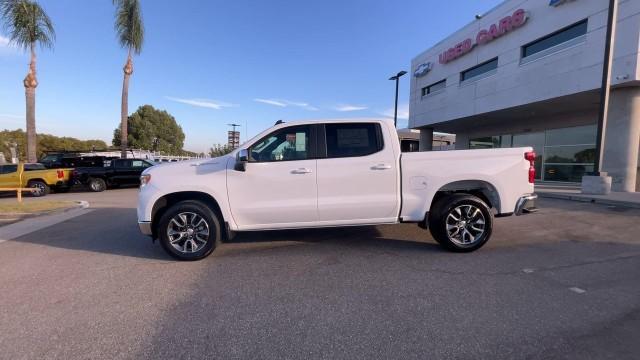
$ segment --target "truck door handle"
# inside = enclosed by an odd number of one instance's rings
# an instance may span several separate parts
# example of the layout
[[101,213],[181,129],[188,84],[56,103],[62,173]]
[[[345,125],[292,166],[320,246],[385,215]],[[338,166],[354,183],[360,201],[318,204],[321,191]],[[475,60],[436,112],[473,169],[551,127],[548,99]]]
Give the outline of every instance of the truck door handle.
[[384,170],[391,169],[391,165],[385,164],[378,164],[376,165],[371,167],[372,170]]
[[291,171],[292,174],[305,174],[312,173],[312,170],[307,168],[299,168]]

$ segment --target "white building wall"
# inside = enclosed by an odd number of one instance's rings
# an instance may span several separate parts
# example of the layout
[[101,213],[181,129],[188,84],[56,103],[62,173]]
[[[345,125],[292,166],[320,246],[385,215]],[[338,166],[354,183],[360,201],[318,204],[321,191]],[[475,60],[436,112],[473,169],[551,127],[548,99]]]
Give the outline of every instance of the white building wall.
[[[423,62],[433,62],[433,69],[423,77],[412,77],[411,82],[409,127],[414,128],[572,94],[600,88],[608,2],[603,0],[573,0],[556,7],[548,6],[549,0],[507,0],[486,14],[412,60],[412,71]],[[640,65],[638,58],[640,43],[640,0],[619,0],[618,30],[614,53],[612,77],[614,86],[631,86],[640,84]],[[521,47],[526,44],[588,17],[588,30],[585,41],[570,48],[527,63],[521,63]],[[521,7],[527,12],[528,18],[525,24],[484,45],[478,45],[470,52],[446,64],[439,64],[438,55],[467,38],[475,39],[477,32],[490,26]],[[498,73],[465,85],[460,83],[460,72],[498,56]],[[444,91],[422,97],[420,89],[445,78],[448,84]]]

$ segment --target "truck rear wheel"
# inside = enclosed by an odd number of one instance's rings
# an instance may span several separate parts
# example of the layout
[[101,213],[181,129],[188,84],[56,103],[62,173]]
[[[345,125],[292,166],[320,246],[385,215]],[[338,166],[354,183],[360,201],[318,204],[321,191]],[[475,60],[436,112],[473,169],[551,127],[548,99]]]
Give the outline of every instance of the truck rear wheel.
[[429,228],[432,235],[436,241],[449,250],[456,252],[470,252],[479,249],[490,239],[492,231],[493,215],[487,205],[479,198],[475,196],[467,194],[453,194],[442,198],[435,204],[433,209],[429,215]]
[[189,200],[180,202],[172,206],[163,214],[158,223],[157,233],[161,244],[164,249],[168,254],[177,259],[190,261],[203,259],[213,252],[217,244],[221,239],[221,230],[220,221],[217,215],[206,205],[198,201]]
[[100,192],[105,191],[107,187],[106,183],[103,179],[99,178],[90,178],[88,183],[91,190],[95,192]]
[[41,197],[46,195],[50,193],[50,188],[45,182],[38,180],[33,180],[28,183],[28,187],[32,189],[34,189],[31,193],[32,196],[37,197]]

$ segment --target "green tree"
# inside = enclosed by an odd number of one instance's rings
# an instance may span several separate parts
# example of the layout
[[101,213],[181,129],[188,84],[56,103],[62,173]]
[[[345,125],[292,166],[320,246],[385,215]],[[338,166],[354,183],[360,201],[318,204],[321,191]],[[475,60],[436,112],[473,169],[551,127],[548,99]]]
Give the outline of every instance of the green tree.
[[37,162],[35,112],[35,91],[38,84],[36,73],[36,46],[39,45],[44,48],[52,48],[55,37],[55,32],[51,20],[39,4],[32,0],[0,0],[0,21],[2,21],[4,30],[8,35],[10,42],[25,50],[30,52],[30,59],[29,70],[23,82],[25,88],[26,106],[27,159],[31,162]]
[[[37,157],[40,158],[48,151],[76,151],[103,150],[108,148],[107,144],[101,140],[81,140],[71,137],[62,137],[46,134],[37,134]],[[0,131],[0,152],[4,153],[6,159],[10,159],[9,145],[16,142],[18,149],[19,160],[26,160],[26,150],[25,132],[21,129],[15,130],[6,130]]]
[[[183,130],[177,123],[174,117],[165,111],[156,109],[150,105],[145,105],[138,108],[137,111],[128,117],[127,125],[127,143],[133,148],[161,151],[170,155],[182,155],[185,136]],[[121,146],[121,132],[119,127],[114,130],[113,146]]]
[[126,158],[128,145],[127,121],[128,111],[128,97],[129,79],[133,72],[132,51],[136,54],[140,54],[144,39],[144,29],[140,4],[138,0],[113,0],[113,4],[116,6],[115,23],[115,28],[120,45],[128,51],[127,60],[123,68],[124,75],[121,102],[121,106],[120,145],[123,158]]
[[215,144],[210,148],[208,155],[211,157],[217,157],[225,155],[233,151],[234,150],[231,146],[227,145]]

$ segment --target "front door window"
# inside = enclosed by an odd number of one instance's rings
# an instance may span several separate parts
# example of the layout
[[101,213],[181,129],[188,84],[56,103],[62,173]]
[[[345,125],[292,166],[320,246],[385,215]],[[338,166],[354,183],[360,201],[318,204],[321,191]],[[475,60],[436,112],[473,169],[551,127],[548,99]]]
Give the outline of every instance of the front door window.
[[295,126],[281,129],[270,134],[256,143],[249,149],[250,157],[249,161],[254,162],[289,161],[294,160],[303,160],[311,158],[310,153],[310,126],[305,125],[303,126]]

